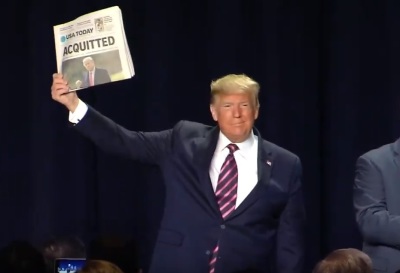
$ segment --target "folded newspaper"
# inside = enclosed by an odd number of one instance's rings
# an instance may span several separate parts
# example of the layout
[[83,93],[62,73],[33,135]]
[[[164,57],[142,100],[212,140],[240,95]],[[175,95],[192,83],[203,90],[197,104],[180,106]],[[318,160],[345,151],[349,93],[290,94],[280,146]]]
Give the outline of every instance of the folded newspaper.
[[121,10],[118,6],[111,7],[89,13],[81,16],[72,21],[62,24],[53,27],[54,31],[57,66],[58,73],[62,73],[67,80],[71,91],[87,88],[93,86],[132,78],[135,74],[134,68],[128,44],[126,38]]

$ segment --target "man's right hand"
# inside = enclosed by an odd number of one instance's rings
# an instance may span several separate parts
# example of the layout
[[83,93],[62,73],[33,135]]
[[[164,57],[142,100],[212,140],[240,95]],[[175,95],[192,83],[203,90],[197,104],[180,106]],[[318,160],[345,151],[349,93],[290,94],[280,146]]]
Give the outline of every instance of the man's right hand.
[[53,82],[51,87],[51,91],[52,99],[59,102],[60,103],[67,107],[69,111],[74,112],[79,103],[79,99],[76,93],[77,92],[70,92],[67,80],[63,78],[63,75],[58,73],[54,73],[56,74],[53,74]]

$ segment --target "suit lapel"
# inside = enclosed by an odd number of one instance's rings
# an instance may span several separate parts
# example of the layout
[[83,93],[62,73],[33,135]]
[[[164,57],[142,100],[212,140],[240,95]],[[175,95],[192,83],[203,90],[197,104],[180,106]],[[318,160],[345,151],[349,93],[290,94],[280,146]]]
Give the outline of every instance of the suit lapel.
[[194,141],[193,156],[194,156],[193,160],[194,168],[196,169],[199,180],[200,186],[199,184],[200,189],[204,194],[207,201],[212,209],[216,214],[220,215],[219,208],[215,198],[215,194],[213,190],[211,180],[209,174],[209,170],[216,146],[218,141],[219,131],[219,127],[214,127],[208,134],[203,137],[196,138]]
[[271,170],[273,165],[271,149],[263,143],[263,140],[258,130],[254,128],[254,132],[258,138],[258,163],[257,167],[258,173],[258,181],[256,185],[253,189],[249,194],[237,208],[228,218],[234,217],[240,214],[244,211],[250,206],[259,198],[263,195],[263,188],[268,186],[270,182]]

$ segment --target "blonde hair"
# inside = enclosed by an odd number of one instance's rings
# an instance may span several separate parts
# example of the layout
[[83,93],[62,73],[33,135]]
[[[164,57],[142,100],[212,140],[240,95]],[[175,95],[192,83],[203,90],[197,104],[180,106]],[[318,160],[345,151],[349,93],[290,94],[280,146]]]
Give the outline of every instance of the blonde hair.
[[256,107],[259,107],[259,103],[258,96],[260,87],[259,83],[254,80],[248,76],[244,74],[229,74],[216,80],[211,82],[211,103],[214,103],[215,97],[221,94],[230,94],[245,93],[249,93],[253,96]]
[[324,259],[317,264],[314,269],[312,273],[339,273],[343,272],[350,273],[373,273],[372,262],[369,256],[365,253],[357,249],[351,248],[345,249],[339,249],[332,252]]
[[76,272],[80,273],[124,273],[118,266],[113,263],[103,260],[88,260],[85,264],[81,269]]

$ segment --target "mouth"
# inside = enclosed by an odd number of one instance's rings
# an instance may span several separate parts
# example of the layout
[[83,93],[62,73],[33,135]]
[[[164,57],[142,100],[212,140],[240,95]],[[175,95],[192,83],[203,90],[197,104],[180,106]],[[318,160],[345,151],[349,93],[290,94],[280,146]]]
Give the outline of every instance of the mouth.
[[241,123],[235,123],[231,125],[233,126],[240,126],[244,124],[246,122],[239,122]]

